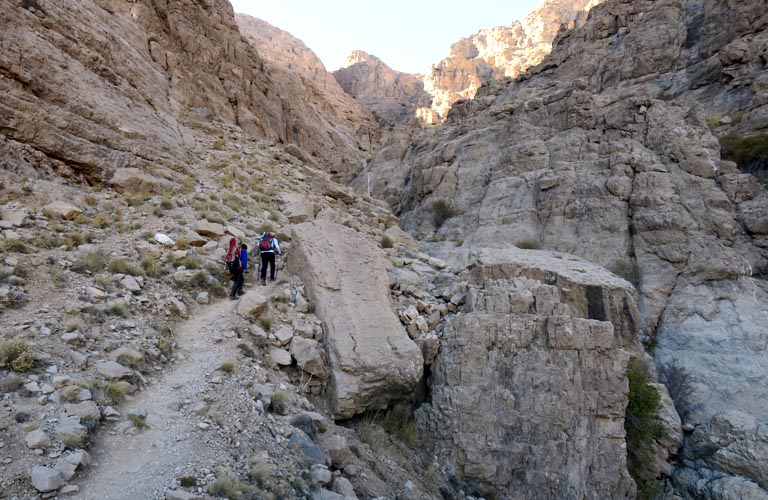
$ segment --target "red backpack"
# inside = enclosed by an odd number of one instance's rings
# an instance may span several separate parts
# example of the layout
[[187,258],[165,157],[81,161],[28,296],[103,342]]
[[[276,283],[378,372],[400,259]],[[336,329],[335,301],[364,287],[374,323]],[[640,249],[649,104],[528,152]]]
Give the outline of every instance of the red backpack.
[[272,237],[273,237],[271,233],[266,233],[265,235],[259,243],[258,246],[260,252],[267,251],[272,251]]

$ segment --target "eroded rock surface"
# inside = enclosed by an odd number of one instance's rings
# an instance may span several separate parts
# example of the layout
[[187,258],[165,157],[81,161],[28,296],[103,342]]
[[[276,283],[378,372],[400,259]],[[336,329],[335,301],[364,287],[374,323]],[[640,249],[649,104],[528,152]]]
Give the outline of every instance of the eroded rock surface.
[[634,496],[635,487],[626,470],[626,451],[623,425],[628,389],[625,372],[630,355],[639,351],[633,332],[639,317],[635,303],[635,291],[630,284],[593,265],[572,256],[525,250],[482,250],[477,257],[477,266],[471,271],[467,301],[462,313],[449,317],[444,327],[440,352],[432,369],[431,398],[418,412],[420,422],[436,440],[440,449],[465,479],[492,486],[502,498],[622,498]]
[[[446,126],[412,140],[398,137],[381,150],[354,184],[388,200],[400,215],[403,227],[422,239],[438,240],[432,247],[439,254],[460,244],[465,254],[474,247],[537,247],[576,254],[625,276],[637,285],[642,341],[656,345],[654,353],[661,375],[674,360],[685,369],[693,388],[690,402],[674,401],[679,408],[690,406],[682,421],[697,429],[684,445],[686,473],[675,475],[680,490],[714,495],[715,477],[740,475],[760,484],[765,443],[758,430],[768,425],[761,402],[768,399],[767,380],[765,344],[768,338],[766,297],[768,194],[752,177],[720,157],[720,145],[711,128],[713,115],[737,110],[744,117],[729,130],[750,134],[766,129],[765,66],[760,56],[768,25],[763,2],[753,1],[730,5],[725,2],[623,2],[611,0],[595,7],[581,28],[559,34],[552,55],[514,82],[491,81],[474,99],[453,106]],[[719,422],[725,406],[755,419],[755,425],[740,430],[737,444]],[[434,202],[450,204],[453,217],[436,218]],[[725,133],[724,120],[718,120],[714,132]]]
[[394,312],[390,301],[386,265],[380,251],[353,230],[331,222],[320,220],[297,225],[293,229],[293,247],[289,265],[305,284],[307,295],[315,305],[315,312],[322,321],[325,332],[325,342],[331,373],[331,380],[328,392],[329,403],[336,418],[349,418],[370,409],[381,408],[411,393],[422,374],[423,359],[420,349],[408,336]]

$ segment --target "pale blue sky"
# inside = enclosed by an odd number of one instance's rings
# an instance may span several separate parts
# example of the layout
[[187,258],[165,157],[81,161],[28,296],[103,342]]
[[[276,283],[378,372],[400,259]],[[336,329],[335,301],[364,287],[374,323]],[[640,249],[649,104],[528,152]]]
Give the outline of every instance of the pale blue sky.
[[544,0],[442,0],[389,0],[385,1],[345,0],[230,0],[236,12],[248,14],[266,21],[300,39],[317,54],[329,71],[338,69],[352,50],[362,50],[378,57],[394,69],[411,73],[424,73],[435,63],[447,56],[451,44],[484,28],[504,26],[517,19],[522,19]]

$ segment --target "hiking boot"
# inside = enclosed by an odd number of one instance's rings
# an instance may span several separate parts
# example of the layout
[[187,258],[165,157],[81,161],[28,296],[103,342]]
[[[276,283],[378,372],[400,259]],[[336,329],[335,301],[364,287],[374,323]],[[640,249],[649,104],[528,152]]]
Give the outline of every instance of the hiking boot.
[[261,281],[262,286],[266,286],[266,279],[262,280]]
[[241,296],[245,294],[245,292],[241,291],[236,295]]
[[237,298],[235,295],[230,295],[230,299],[233,300],[237,300],[238,296]]

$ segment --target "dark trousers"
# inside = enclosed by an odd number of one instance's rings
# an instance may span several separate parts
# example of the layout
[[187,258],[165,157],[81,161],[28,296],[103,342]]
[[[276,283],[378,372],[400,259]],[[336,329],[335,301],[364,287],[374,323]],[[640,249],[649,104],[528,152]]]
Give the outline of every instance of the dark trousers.
[[243,293],[244,277],[243,270],[236,270],[233,274],[233,280],[234,282],[231,288],[230,296],[235,296]]
[[262,281],[266,280],[267,264],[269,264],[270,268],[270,279],[275,280],[276,275],[275,256],[275,252],[262,252],[261,255],[261,277],[260,275]]

